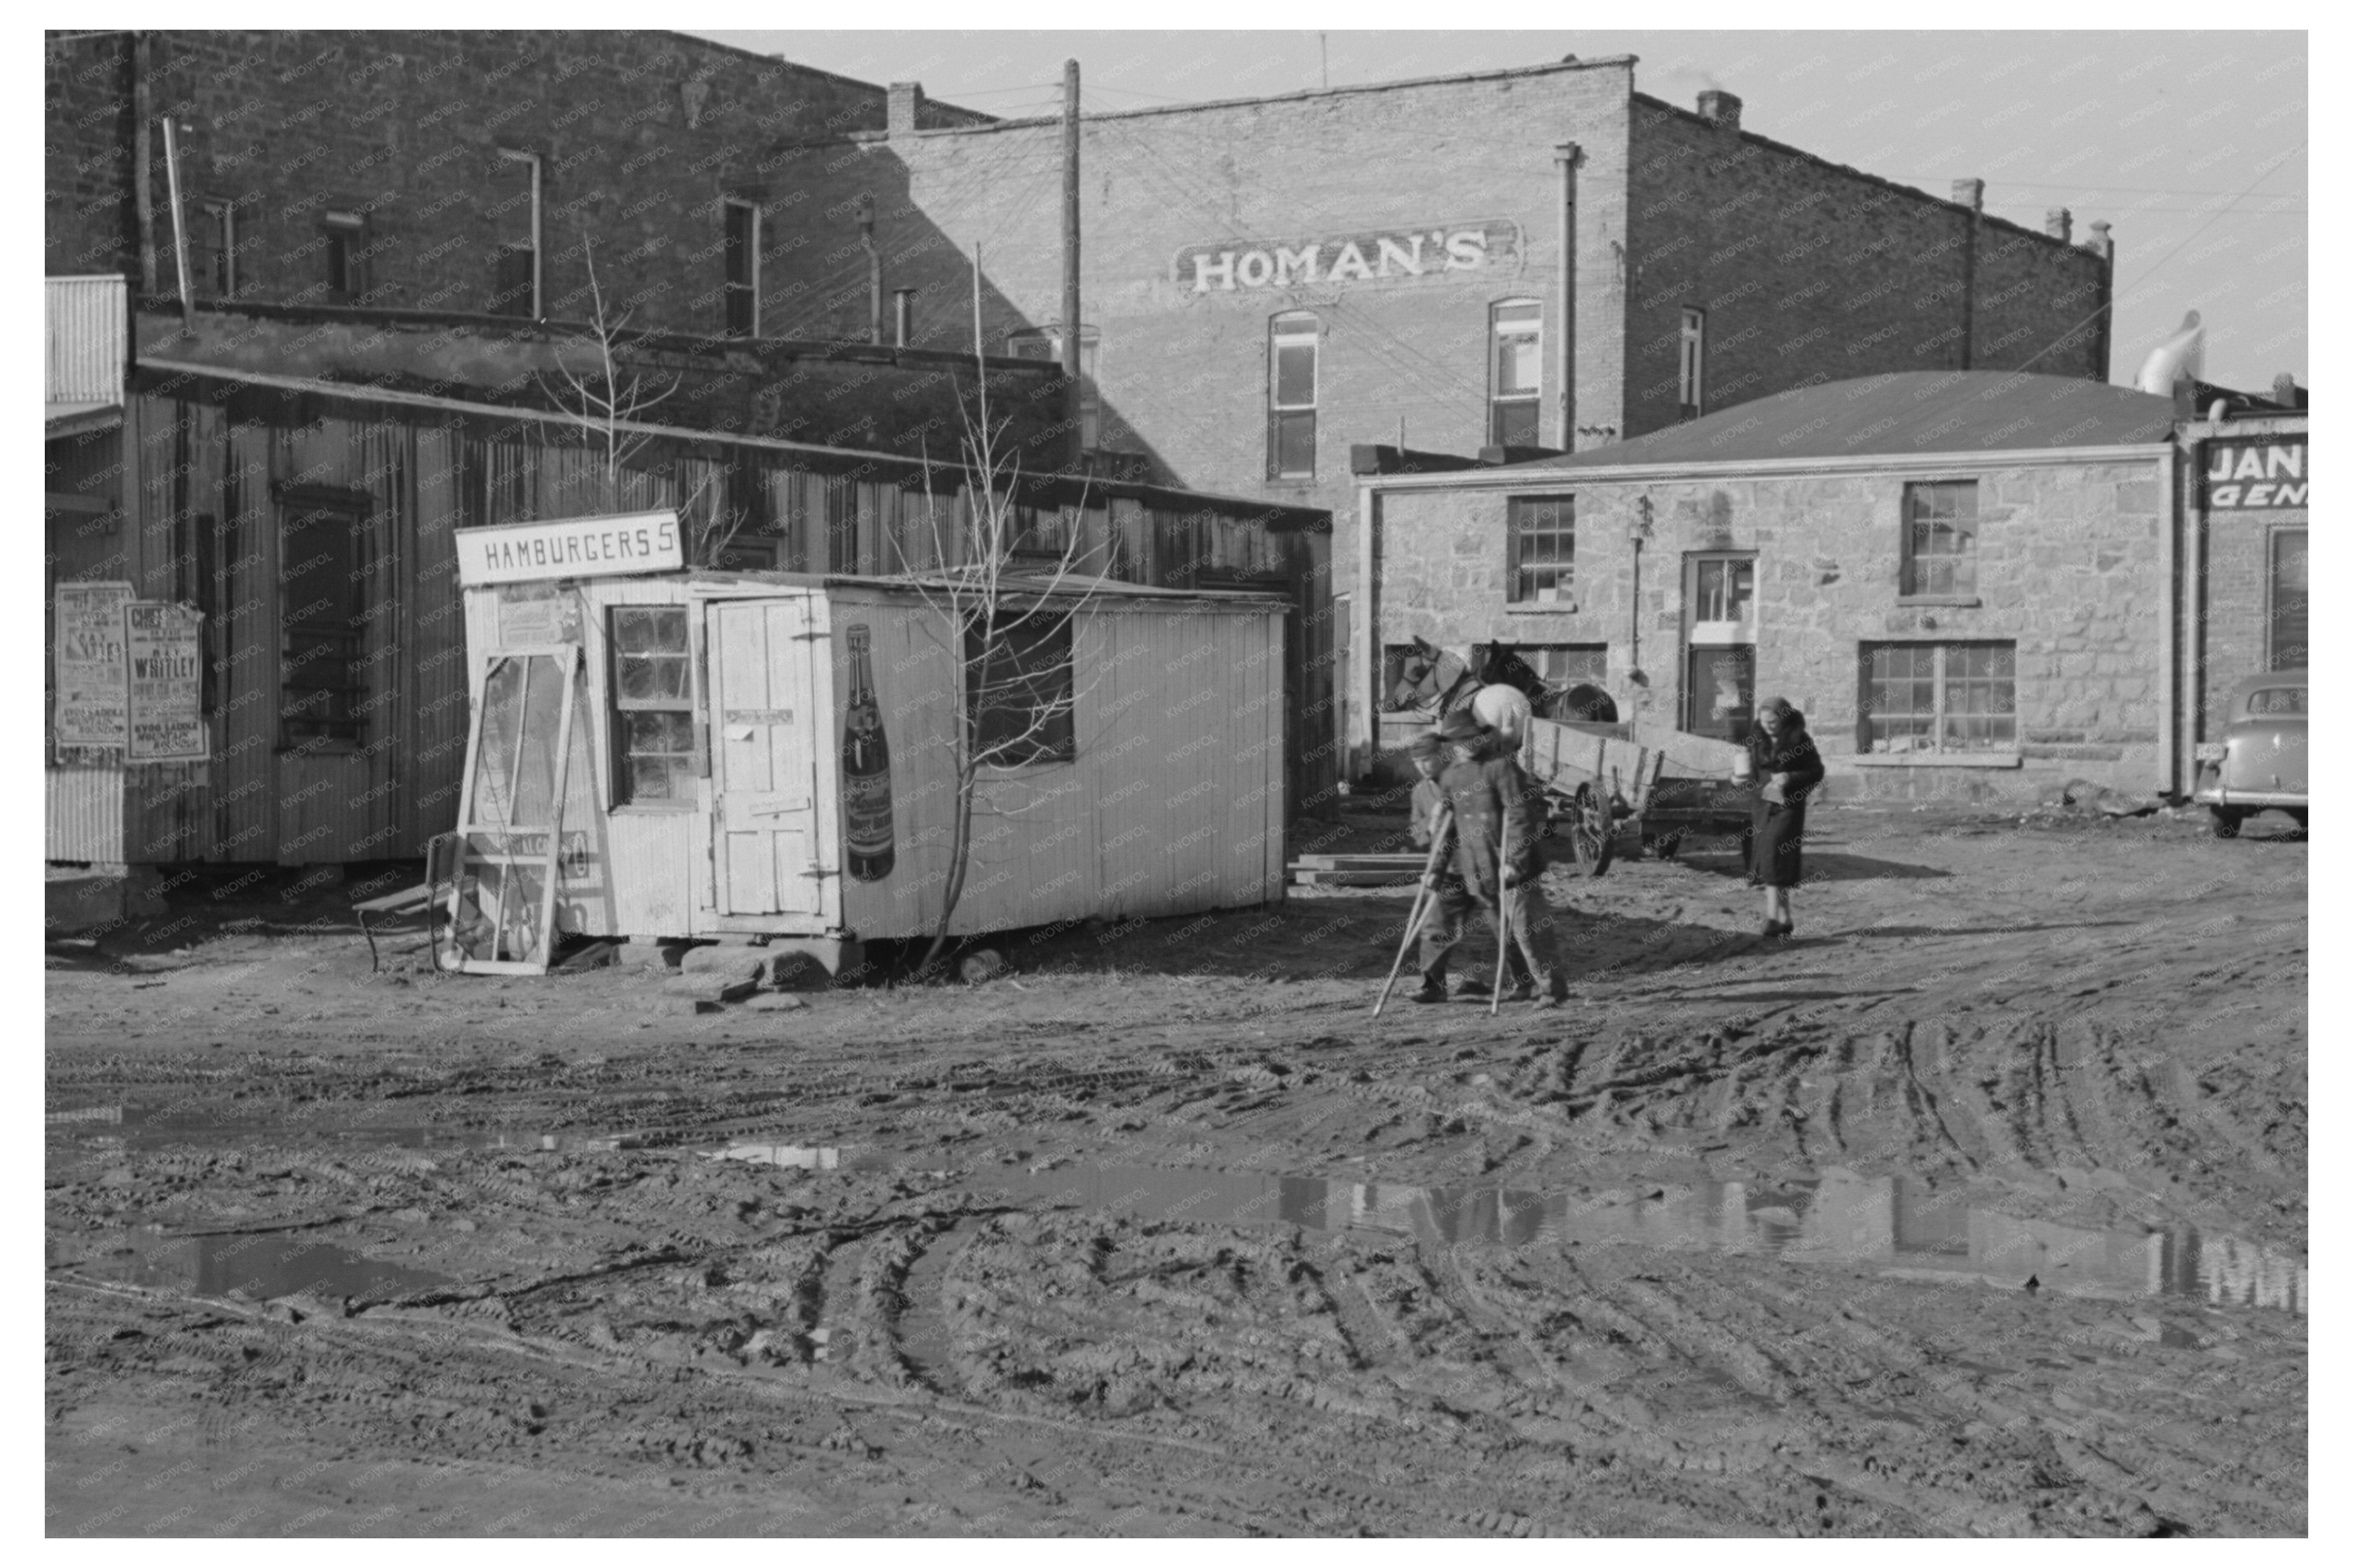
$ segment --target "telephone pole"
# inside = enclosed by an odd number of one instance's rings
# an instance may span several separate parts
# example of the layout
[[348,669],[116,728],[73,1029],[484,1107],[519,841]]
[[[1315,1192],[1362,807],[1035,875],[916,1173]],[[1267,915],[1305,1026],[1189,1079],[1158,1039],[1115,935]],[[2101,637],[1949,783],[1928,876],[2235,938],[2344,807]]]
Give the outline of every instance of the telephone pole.
[[1066,416],[1070,431],[1069,450],[1073,469],[1082,465],[1084,447],[1082,413],[1080,273],[1080,66],[1076,59],[1065,63],[1063,129],[1063,286],[1061,346],[1062,371],[1066,380]]

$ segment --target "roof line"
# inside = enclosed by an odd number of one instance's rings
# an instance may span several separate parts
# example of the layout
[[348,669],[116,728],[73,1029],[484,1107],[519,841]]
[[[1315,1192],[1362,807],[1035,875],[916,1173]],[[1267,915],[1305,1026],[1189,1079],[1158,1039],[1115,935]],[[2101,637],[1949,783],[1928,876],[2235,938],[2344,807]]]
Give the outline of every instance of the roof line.
[[[1822,155],[1767,137],[1743,127],[1735,132],[1741,139],[1800,159],[1847,176],[1947,207],[1961,215],[1974,214],[1981,221],[2096,260],[2104,260],[2097,251],[1987,212],[1853,166],[1837,163]],[[1723,128],[1698,112],[1638,90],[1631,95],[1638,102],[1719,132]]]
[[[424,394],[143,356],[137,368],[190,378],[239,383],[317,395],[450,413],[582,426],[581,417],[563,411],[477,403]],[[1150,500],[1165,497],[1177,505],[1210,505],[1238,512],[1258,512],[1271,522],[1279,517],[1299,520],[1308,531],[1329,531],[1332,525],[1329,510],[1084,475],[1030,472],[1017,477],[1021,483],[1075,485],[1099,489],[1108,497]],[[689,442],[723,443],[889,466],[901,470],[935,470],[968,477],[974,470],[967,465],[729,431],[710,431],[638,421],[613,421],[610,427],[624,434],[650,436]]]
[[1860,451],[1851,454],[1775,458],[1740,458],[1558,468],[1515,466],[1440,473],[1368,477],[1359,482],[1372,489],[1469,487],[1506,489],[1516,483],[1552,489],[1596,480],[1613,482],[1658,481],[1749,474],[1769,477],[1890,468],[1964,468],[2077,461],[2114,461],[2151,459],[2174,443],[2170,428],[2165,435],[2140,443],[1958,451]]
[[[658,29],[670,37],[685,40],[703,48],[719,50],[765,65],[881,92],[887,105],[888,84],[873,82],[800,62],[781,54],[770,55],[677,29]],[[959,113],[971,114],[988,121],[996,117],[925,95],[924,101]]]
[[[1314,100],[1456,83],[1522,78],[1636,64],[1638,56],[1622,55],[1512,68],[1310,89],[1251,98],[1234,98],[1131,109],[1082,111],[1080,122],[1122,121],[1257,105],[1298,103]],[[1000,119],[983,125],[923,129],[911,133],[917,137],[976,134],[1060,125],[1060,114],[1016,119]],[[865,132],[790,144],[792,150],[874,142],[881,133]]]

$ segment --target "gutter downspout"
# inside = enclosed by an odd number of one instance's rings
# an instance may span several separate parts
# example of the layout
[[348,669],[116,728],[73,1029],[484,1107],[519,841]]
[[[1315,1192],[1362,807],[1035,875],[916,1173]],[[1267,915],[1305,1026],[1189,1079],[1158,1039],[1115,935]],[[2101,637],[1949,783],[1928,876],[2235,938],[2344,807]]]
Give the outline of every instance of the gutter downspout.
[[1567,453],[1577,450],[1575,424],[1576,259],[1576,171],[1583,160],[1579,143],[1568,142],[1556,146],[1555,160],[1561,171],[1560,237],[1561,274],[1557,361],[1559,418],[1558,449]]
[[1346,716],[1350,782],[1371,772],[1377,760],[1383,664],[1379,657],[1381,491],[1369,482],[1357,487],[1356,587],[1351,615],[1352,659],[1356,674],[1348,698]]
[[2159,571],[2164,588],[2159,600],[2160,672],[2158,741],[2161,762],[2160,794],[2182,794],[2180,686],[2183,650],[2179,645],[2181,581],[2179,567],[2180,556],[2177,537],[2183,511],[2180,479],[2180,444],[2178,439],[2168,443],[2159,456],[2160,477]]

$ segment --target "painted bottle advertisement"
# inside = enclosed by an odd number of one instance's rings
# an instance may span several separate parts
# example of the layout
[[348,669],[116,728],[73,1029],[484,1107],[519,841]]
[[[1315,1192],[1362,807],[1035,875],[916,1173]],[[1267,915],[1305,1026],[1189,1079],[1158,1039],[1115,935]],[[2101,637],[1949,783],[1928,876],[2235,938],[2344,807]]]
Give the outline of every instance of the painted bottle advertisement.
[[841,795],[848,871],[861,881],[880,881],[892,874],[895,862],[891,772],[888,745],[872,678],[870,627],[861,624],[846,627],[851,667],[851,688],[845,718],[841,751]]

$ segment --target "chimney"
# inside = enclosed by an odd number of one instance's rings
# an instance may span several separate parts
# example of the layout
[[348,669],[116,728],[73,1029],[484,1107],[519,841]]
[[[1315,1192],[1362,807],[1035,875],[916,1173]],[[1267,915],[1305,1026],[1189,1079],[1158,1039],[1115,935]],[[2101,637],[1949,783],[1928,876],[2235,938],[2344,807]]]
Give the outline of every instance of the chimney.
[[2072,212],[2064,207],[2047,209],[2045,220],[2046,234],[2065,242],[2072,242]]
[[2088,247],[2105,257],[2113,260],[2114,249],[2110,235],[2111,225],[2106,220],[2095,220],[2089,225],[2090,238]]
[[892,82],[888,86],[887,134],[892,138],[911,134],[916,130],[918,115],[923,100],[921,82]]
[[1983,208],[1984,181],[1980,177],[1953,180],[1951,188],[1953,203],[1966,206],[1974,212],[1981,212]]
[[907,347],[912,335],[912,307],[916,289],[909,287],[893,289],[895,325],[894,337],[895,346]]
[[2294,409],[2304,405],[2302,390],[2298,387],[2292,373],[2280,373],[2272,383],[2272,400],[2284,408]]
[[1711,88],[1699,93],[1697,100],[1697,113],[1724,131],[1736,132],[1740,129],[1742,100],[1734,93]]

